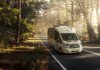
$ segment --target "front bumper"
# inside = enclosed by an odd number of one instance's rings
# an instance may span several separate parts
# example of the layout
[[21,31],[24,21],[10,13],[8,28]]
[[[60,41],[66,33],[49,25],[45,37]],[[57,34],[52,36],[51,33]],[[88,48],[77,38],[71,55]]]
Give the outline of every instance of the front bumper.
[[82,48],[65,48],[64,50],[63,48],[63,53],[78,53],[82,52]]

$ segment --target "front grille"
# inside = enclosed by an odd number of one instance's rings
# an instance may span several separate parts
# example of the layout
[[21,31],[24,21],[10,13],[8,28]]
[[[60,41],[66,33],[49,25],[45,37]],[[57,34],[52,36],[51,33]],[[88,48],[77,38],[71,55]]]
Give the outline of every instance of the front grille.
[[79,44],[70,44],[70,48],[79,48]]

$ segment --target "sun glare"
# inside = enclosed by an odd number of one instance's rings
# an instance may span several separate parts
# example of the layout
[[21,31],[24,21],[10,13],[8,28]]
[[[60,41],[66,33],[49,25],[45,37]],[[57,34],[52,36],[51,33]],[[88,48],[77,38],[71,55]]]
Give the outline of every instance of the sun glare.
[[95,26],[97,26],[97,22],[96,11],[94,9],[92,16],[91,23]]
[[50,1],[48,0],[44,0],[48,2]]

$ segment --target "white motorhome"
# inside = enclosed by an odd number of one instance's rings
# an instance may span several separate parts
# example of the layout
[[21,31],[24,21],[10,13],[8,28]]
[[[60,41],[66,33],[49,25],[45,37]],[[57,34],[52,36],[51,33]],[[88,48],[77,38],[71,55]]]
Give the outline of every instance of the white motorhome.
[[65,26],[56,26],[58,27],[54,27],[48,28],[48,42],[51,47],[58,51],[62,53],[78,53],[82,52],[82,46],[81,42],[78,37],[74,28],[72,28]]

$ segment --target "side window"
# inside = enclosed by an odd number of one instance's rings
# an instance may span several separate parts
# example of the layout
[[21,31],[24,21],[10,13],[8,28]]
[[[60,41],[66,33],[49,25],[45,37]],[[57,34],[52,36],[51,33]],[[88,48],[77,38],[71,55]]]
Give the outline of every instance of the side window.
[[60,42],[61,42],[61,39],[59,34],[56,30],[55,33],[55,39],[54,37],[55,41]]
[[54,31],[53,30],[49,30],[48,33],[48,37],[50,38],[54,38],[54,37],[53,34],[54,36]]
[[54,36],[55,34],[54,38],[57,42],[58,36],[58,32],[56,30],[55,32]]
[[51,33],[49,29],[48,32],[48,38],[51,38]]

